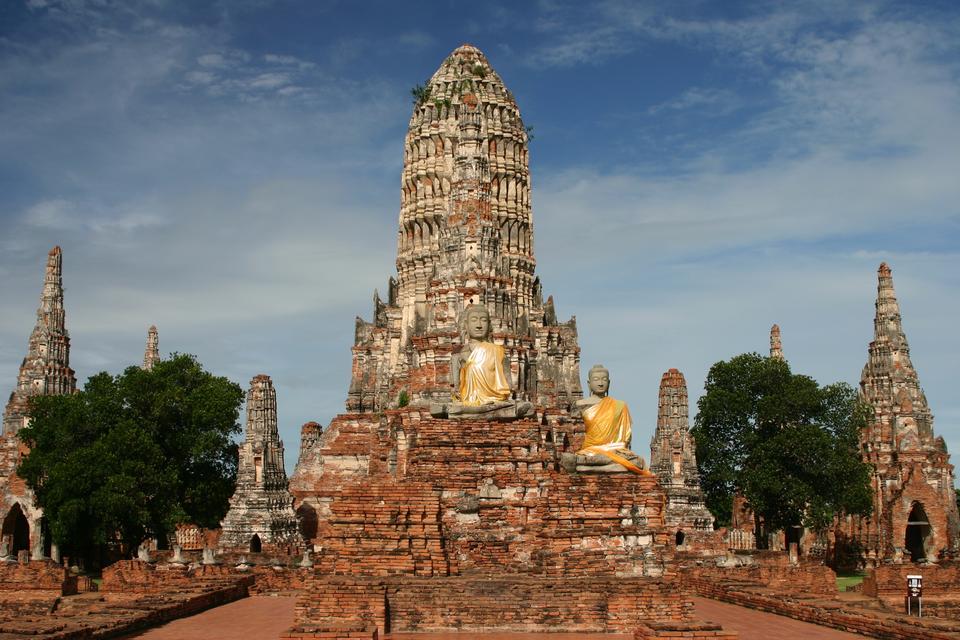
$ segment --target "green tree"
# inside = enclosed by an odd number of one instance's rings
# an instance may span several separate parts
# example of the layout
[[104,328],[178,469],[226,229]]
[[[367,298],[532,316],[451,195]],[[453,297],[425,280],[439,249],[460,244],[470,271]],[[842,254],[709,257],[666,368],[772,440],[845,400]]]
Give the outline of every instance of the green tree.
[[30,449],[17,470],[34,492],[38,504],[44,511],[54,540],[66,553],[94,561],[102,549],[121,541],[127,550],[134,550],[143,539],[155,536],[163,545],[178,523],[189,522],[212,528],[224,517],[235,482],[238,450],[231,436],[240,432],[238,417],[243,395],[239,385],[205,371],[192,355],[174,355],[148,371],[132,366],[116,377],[104,372],[91,376],[83,390],[70,396],[38,396],[31,401],[29,426],[18,433]]
[[838,513],[867,514],[871,511],[870,466],[862,462],[859,450],[859,432],[871,413],[869,407],[863,404],[849,384],[839,383],[821,387],[809,377],[792,373],[786,361],[745,353],[726,362],[715,363],[708,375],[692,432],[697,444],[698,465],[707,502],[719,525],[730,524],[733,495],[742,494],[753,511],[758,544],[764,544],[767,532],[794,526],[824,530]]

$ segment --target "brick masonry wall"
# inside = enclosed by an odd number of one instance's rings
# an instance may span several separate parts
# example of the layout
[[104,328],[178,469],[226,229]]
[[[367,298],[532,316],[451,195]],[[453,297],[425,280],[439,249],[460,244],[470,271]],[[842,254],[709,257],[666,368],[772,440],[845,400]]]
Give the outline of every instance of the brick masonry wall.
[[932,616],[938,611],[953,618],[960,607],[960,563],[951,562],[938,565],[881,565],[870,570],[862,584],[862,592],[866,595],[877,598],[887,606],[898,611],[903,608],[906,591],[906,575],[921,575],[923,579],[923,596],[925,610]]
[[33,590],[50,591],[64,594],[75,593],[76,587],[75,580],[70,580],[67,570],[62,566],[48,560],[42,560],[23,563],[0,562],[0,590],[7,591]]
[[429,577],[395,576],[381,578],[349,576],[325,576],[317,573],[309,582],[297,605],[295,632],[334,631],[348,624],[359,624],[364,629],[375,627],[384,632],[502,631],[529,632],[563,631],[589,633],[632,633],[646,623],[693,623],[693,605],[689,598],[683,595],[676,579],[606,577],[602,578],[550,578],[526,576],[479,577]]
[[856,608],[835,600],[802,600],[793,596],[785,596],[770,592],[764,593],[743,589],[709,580],[699,580],[689,583],[699,595],[808,622],[864,635],[868,637],[895,640],[957,640],[960,636],[960,623],[934,618],[908,618],[904,616],[885,615],[880,612]]

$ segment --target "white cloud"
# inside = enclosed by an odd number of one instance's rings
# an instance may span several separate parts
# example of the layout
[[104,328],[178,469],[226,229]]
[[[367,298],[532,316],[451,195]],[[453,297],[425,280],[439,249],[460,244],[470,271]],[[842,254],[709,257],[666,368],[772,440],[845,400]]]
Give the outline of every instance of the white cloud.
[[248,82],[248,86],[255,89],[274,89],[290,84],[290,76],[283,73],[270,72],[260,74],[253,78]]
[[223,55],[218,53],[211,53],[209,54],[205,54],[197,58],[197,63],[202,67],[211,67],[218,68],[226,66],[226,61]]
[[[652,106],[647,109],[648,115],[655,115],[662,112],[695,110],[699,113],[709,112],[713,115],[726,115],[740,107],[744,101],[733,92],[728,90],[702,87],[692,87],[685,90],[675,98]],[[710,107],[710,109],[703,109],[703,107]]]

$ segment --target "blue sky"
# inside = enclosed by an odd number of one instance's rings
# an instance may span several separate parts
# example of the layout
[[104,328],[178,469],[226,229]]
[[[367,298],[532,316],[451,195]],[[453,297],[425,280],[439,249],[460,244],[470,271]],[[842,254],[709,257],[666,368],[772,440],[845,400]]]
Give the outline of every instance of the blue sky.
[[355,315],[370,316],[372,292],[393,276],[403,138],[411,108],[409,89],[429,77],[453,48],[466,41],[480,47],[517,98],[526,124],[535,127],[530,153],[537,271],[563,318],[577,316],[584,368],[602,361],[612,372],[612,393],[628,402],[635,421],[634,449],[647,457],[661,373],[673,366],[684,372],[694,406],[710,364],[745,351],[766,352],[770,324],[781,324],[786,355],[795,370],[827,382],[858,382],[872,330],[877,265],[891,263],[915,365],[949,449],[960,452],[960,397],[957,392],[960,301],[960,10],[954,2],[668,2],[378,3],[283,1],[195,2],[79,0],[9,0],[0,6],[0,387],[12,388],[34,319],[46,252],[56,243],[64,248],[67,318],[78,379],[140,362],[148,325],[159,326],[161,353],[186,352],[245,387],[256,373],[274,378],[288,469],[296,462],[300,424],[311,419],[327,425],[346,399]]

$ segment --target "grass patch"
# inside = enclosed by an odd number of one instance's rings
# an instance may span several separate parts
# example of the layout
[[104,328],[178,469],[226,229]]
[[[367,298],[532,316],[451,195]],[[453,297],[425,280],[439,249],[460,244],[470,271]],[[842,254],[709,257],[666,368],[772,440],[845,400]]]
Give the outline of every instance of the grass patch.
[[866,574],[859,572],[856,573],[838,574],[836,580],[838,591],[846,591],[850,588],[862,583],[862,582]]

